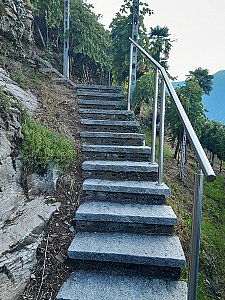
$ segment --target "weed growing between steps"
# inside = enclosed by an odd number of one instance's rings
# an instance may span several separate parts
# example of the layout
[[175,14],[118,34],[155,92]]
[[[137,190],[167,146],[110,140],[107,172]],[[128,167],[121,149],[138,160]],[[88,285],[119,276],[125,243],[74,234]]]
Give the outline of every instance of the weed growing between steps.
[[23,162],[27,169],[32,170],[45,169],[48,165],[52,164],[58,167],[59,171],[63,172],[64,171],[71,166],[74,161],[75,157],[75,151],[73,147],[69,141],[60,135],[50,130],[43,126],[39,123],[27,117],[22,126],[22,131],[24,138],[21,147],[21,157]]

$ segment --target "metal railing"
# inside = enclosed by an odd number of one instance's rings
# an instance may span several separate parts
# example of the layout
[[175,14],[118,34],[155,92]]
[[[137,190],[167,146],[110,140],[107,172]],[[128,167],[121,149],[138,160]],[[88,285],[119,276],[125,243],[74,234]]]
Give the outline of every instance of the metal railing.
[[[195,186],[192,217],[192,228],[190,246],[189,278],[188,289],[188,300],[195,300],[197,296],[198,266],[199,258],[200,236],[202,201],[203,191],[203,178],[205,174],[206,180],[211,182],[215,180],[216,178],[215,174],[200,143],[194,130],[177,95],[167,74],[164,68],[140,46],[133,39],[129,38],[131,42],[131,54],[136,46],[135,52],[138,49],[152,62],[155,67],[155,75],[153,104],[152,119],[151,163],[155,165],[155,157],[156,153],[155,149],[156,141],[156,128],[158,92],[159,71],[162,77],[161,90],[160,113],[159,151],[158,168],[159,168],[158,181],[159,186],[163,184],[163,156],[164,136],[166,89],[167,88],[174,102],[179,118],[183,125],[198,161],[198,169],[195,174]],[[131,94],[130,86],[129,85],[128,100],[128,109],[130,108]],[[132,65],[130,65],[130,74],[131,72]]]

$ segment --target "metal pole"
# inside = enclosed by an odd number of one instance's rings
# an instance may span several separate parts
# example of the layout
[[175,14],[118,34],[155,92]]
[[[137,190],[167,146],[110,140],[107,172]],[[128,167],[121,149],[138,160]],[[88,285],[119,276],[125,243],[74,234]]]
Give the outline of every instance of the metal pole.
[[181,154],[180,169],[180,178],[183,179],[184,177],[185,162],[186,158],[186,132],[184,129],[183,135],[183,139],[181,149]]
[[108,86],[111,86],[111,71],[109,71],[108,74]]
[[[133,45],[131,43],[130,54],[130,63],[129,82],[129,89],[128,102],[128,106],[129,108],[129,104],[132,99],[132,96],[136,86],[136,82],[137,64],[137,48]],[[132,32],[132,39],[137,42],[138,40],[138,33],[139,13],[139,0],[133,0],[133,13]]]
[[129,72],[129,76],[128,91],[128,111],[130,111],[131,106],[132,90],[132,63],[133,49],[133,45],[131,42],[130,49],[130,57]]
[[204,176],[201,169],[199,169],[195,174],[195,187],[193,207],[192,216],[192,227],[190,247],[190,255],[189,272],[188,295],[188,300],[196,300],[197,298],[198,275],[199,254],[200,244],[200,238],[201,220],[202,206],[203,186],[203,182]]
[[155,70],[154,85],[154,95],[152,109],[153,114],[152,115],[152,131],[151,148],[151,164],[155,164],[155,154],[156,136],[156,129],[157,115],[157,111],[158,93],[158,78],[159,72],[158,74],[158,69],[156,66]]
[[70,4],[69,0],[64,0],[64,47],[63,64],[63,73],[64,77],[69,78],[69,37],[68,33],[69,29],[69,22],[70,8]]
[[165,115],[165,97],[166,87],[165,82],[162,77],[161,89],[161,93],[160,112],[160,124],[159,143],[159,168],[158,181],[158,185],[162,185],[163,183],[163,157],[164,139],[164,133]]

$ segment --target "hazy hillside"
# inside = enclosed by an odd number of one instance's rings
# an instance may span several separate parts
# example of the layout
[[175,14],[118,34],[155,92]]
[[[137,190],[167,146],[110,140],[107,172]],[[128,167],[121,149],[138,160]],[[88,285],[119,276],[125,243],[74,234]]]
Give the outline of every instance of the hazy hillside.
[[[219,121],[220,122],[224,124],[225,124],[225,70],[221,70],[214,74],[213,85],[213,89],[210,95],[204,95],[203,98],[203,102],[205,109],[209,112],[206,112],[206,116],[211,120]],[[172,86],[176,87],[184,84],[184,82],[174,82]]]

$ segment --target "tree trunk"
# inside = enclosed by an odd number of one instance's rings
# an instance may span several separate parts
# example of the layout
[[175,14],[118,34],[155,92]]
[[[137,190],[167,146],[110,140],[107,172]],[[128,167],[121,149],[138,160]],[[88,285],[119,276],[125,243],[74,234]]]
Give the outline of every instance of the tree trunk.
[[40,37],[44,48],[46,49],[46,45],[42,34],[40,28],[37,23],[38,22],[34,21],[38,31]]
[[222,172],[223,160],[221,158],[220,163],[220,174]]
[[211,161],[211,165],[213,168],[214,163],[214,159],[215,155],[212,151]]

